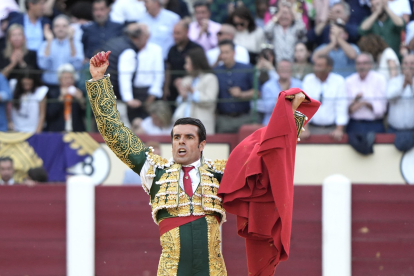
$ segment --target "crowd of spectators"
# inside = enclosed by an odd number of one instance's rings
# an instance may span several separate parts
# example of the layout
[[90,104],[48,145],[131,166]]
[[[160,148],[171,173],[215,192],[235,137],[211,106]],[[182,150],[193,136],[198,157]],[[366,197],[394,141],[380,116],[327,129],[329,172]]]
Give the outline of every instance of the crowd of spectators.
[[25,7],[19,7],[15,0],[2,0],[0,6],[1,31],[0,36],[0,131],[40,132],[45,131],[84,131],[87,104],[84,81],[90,78],[88,71],[89,59],[99,51],[112,51],[109,68],[119,111],[123,122],[138,132],[152,135],[168,133],[173,120],[186,116],[199,117],[206,125],[208,134],[237,132],[242,125],[254,123],[267,124],[280,92],[293,87],[300,87],[310,96],[322,102],[321,108],[311,121],[308,130],[301,135],[304,139],[315,134],[328,134],[340,141],[345,133],[362,135],[381,132],[412,133],[414,129],[414,96],[413,92],[414,62],[414,23],[411,2],[407,0],[248,0],[231,2],[203,0],[114,0],[73,1],[67,8],[64,1],[46,0],[25,0]]

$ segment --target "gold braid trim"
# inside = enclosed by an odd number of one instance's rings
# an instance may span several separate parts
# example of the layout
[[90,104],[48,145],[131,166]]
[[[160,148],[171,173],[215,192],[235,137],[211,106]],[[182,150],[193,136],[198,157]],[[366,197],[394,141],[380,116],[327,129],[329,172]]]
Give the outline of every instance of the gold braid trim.
[[226,268],[221,250],[221,237],[219,224],[214,216],[206,216],[207,225],[208,229],[208,245],[209,267],[209,276],[226,276],[227,274]]
[[100,132],[109,148],[116,154],[118,158],[131,168],[136,166],[130,161],[130,155],[139,155],[144,149],[144,145],[140,139],[129,129],[121,122],[119,114],[116,107],[116,102],[109,76],[109,75],[97,81],[86,81],[86,87],[93,112],[95,116],[99,132]]
[[214,161],[214,162],[208,159],[205,159],[205,162],[209,168],[213,170],[217,173],[223,174],[224,172],[225,167],[227,162],[227,160],[223,159],[218,159]]
[[163,234],[160,238],[161,245],[162,247],[162,251],[159,263],[158,269],[157,276],[176,276],[177,274],[179,262],[180,254],[180,242],[179,227],[177,227]]

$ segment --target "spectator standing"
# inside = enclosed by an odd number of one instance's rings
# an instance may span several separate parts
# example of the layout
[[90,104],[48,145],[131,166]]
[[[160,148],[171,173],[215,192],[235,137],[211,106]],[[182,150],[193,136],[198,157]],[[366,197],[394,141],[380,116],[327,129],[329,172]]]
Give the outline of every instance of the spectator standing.
[[0,68],[3,68],[1,72],[6,78],[11,79],[16,79],[20,76],[18,70],[22,70],[28,66],[34,69],[38,69],[37,68],[36,52],[27,49],[25,36],[24,35],[24,31],[21,25],[14,24],[8,29],[7,34],[6,47],[0,56]]
[[23,13],[12,12],[9,16],[9,26],[15,24],[19,24],[23,26],[27,44],[27,48],[30,50],[37,51],[42,44],[44,39],[44,28],[48,25],[50,25],[50,21],[48,18],[44,17],[44,13],[46,0],[26,0],[25,5],[27,12]]
[[41,85],[40,76],[37,72],[33,72],[32,68],[26,68],[19,77],[16,87],[13,94],[13,100],[14,100],[11,112],[11,116],[14,130],[20,132],[40,133],[43,129],[45,120],[46,110],[46,95],[49,89],[45,86]]
[[83,33],[82,38],[82,42],[84,49],[85,58],[90,59],[103,44],[110,39],[116,37],[120,36],[122,33],[122,25],[118,23],[113,22],[109,19],[109,15],[110,9],[107,5],[106,0],[94,0],[92,7],[92,13],[94,21],[90,25],[86,25],[82,26]]
[[341,140],[344,133],[344,128],[348,121],[348,102],[346,96],[345,81],[343,77],[337,74],[331,72],[333,67],[333,59],[326,55],[324,56],[318,56],[314,61],[314,73],[307,75],[303,81],[303,88],[309,96],[314,99],[317,99],[322,103],[318,111],[310,121],[306,130],[302,133],[301,138],[305,139],[311,135],[316,134],[328,134],[336,140]]
[[265,42],[265,38],[263,28],[257,27],[253,17],[250,12],[246,7],[242,6],[235,9],[233,13],[230,16],[230,20],[232,24],[236,29],[236,33],[234,39],[234,43],[244,47],[248,50],[250,58],[250,62],[255,65],[256,59],[262,48],[262,44]]
[[196,20],[189,25],[189,33],[188,35],[191,40],[197,43],[202,46],[205,51],[207,51],[213,48],[217,47],[218,40],[217,38],[217,34],[220,30],[221,26],[220,24],[210,20],[211,12],[210,14],[209,4],[206,2],[201,0],[194,3],[194,16]]
[[127,24],[133,22],[140,22],[142,19],[146,11],[144,1],[138,0],[116,0],[113,4],[111,8],[110,17],[112,21],[121,24]]
[[70,64],[64,64],[58,67],[57,73],[59,82],[59,87],[54,86],[50,89],[46,97],[51,100],[47,105],[46,112],[46,121],[47,125],[45,130],[57,132],[66,131],[74,131],[78,132],[85,131],[84,119],[85,99],[82,93],[75,85],[76,73],[74,67]]
[[270,21],[273,15],[270,10],[274,9],[276,10],[281,8],[281,5],[285,5],[291,7],[291,9],[293,13],[293,17],[297,18],[302,21],[305,25],[307,30],[309,28],[310,24],[310,19],[308,15],[308,9],[306,3],[309,1],[287,0],[269,0],[269,6],[270,4],[269,12],[265,14],[265,21],[266,23]]
[[372,14],[367,18],[363,21],[359,28],[359,33],[362,37],[368,34],[375,34],[381,36],[389,46],[393,49],[395,53],[399,53],[401,41],[401,33],[405,27],[405,23],[403,19],[395,14],[387,5],[387,1],[379,0],[371,0],[371,8]]
[[8,130],[8,123],[6,114],[7,108],[7,102],[12,98],[12,94],[10,90],[9,84],[7,79],[0,73],[0,131],[4,132]]
[[41,69],[45,70],[42,79],[46,85],[58,85],[58,81],[57,70],[60,65],[70,63],[77,71],[81,68],[84,57],[82,45],[74,40],[74,29],[69,27],[69,20],[67,16],[63,15],[58,15],[53,22],[53,33],[47,25],[44,34],[45,34],[46,40],[41,46],[37,54],[38,64]]
[[150,104],[157,98],[162,98],[163,94],[162,90],[164,78],[164,63],[162,57],[162,51],[161,47],[154,43],[149,42],[150,33],[148,28],[144,23],[139,23],[138,26],[139,35],[136,40],[137,53],[132,49],[126,49],[119,57],[118,65],[120,93],[124,102],[126,102],[128,109],[128,118],[131,123],[135,117],[144,118],[148,116],[147,109]]
[[387,4],[393,13],[400,17],[404,19],[405,23],[407,23],[410,21],[410,17],[412,13],[409,0],[388,0],[388,2]]
[[361,38],[358,44],[362,52],[370,53],[373,57],[376,64],[376,70],[380,73],[384,75],[387,81],[392,78],[398,75],[400,71],[400,63],[397,55],[387,44],[381,37],[377,35],[370,34]]
[[14,185],[15,183],[13,176],[14,174],[14,167],[13,160],[9,157],[0,157],[0,185]]
[[306,75],[312,73],[313,71],[312,66],[309,62],[310,53],[305,44],[301,42],[300,42],[295,45],[294,60],[293,69],[293,77],[297,79],[303,80]]
[[256,26],[261,28],[263,29],[265,25],[264,19],[265,17],[265,15],[269,8],[269,2],[266,0],[256,0],[255,3],[256,9],[255,18],[255,22]]
[[345,30],[348,35],[347,41],[351,43],[356,43],[359,37],[358,32],[358,26],[360,25],[349,21],[351,11],[350,7],[348,3],[344,1],[340,1],[334,4],[329,10],[327,18],[320,22],[316,24],[316,26],[308,32],[308,43],[315,43],[316,45],[327,44],[330,42],[330,38],[331,30],[333,24],[340,24],[345,26]]
[[385,77],[381,74],[372,70],[373,64],[374,63],[372,55],[365,53],[361,53],[356,60],[356,73],[353,74],[346,79],[346,89],[349,101],[349,115],[350,119],[347,128],[347,133],[362,133],[373,132],[380,133],[385,132],[383,121],[387,108],[386,93],[386,89],[387,83]]
[[356,45],[347,42],[348,35],[344,26],[345,25],[335,24],[331,26],[330,33],[330,40],[329,44],[323,44],[316,48],[313,54],[313,61],[317,56],[324,55],[329,55],[333,59],[334,63],[333,72],[334,72],[344,77],[346,77],[355,72],[355,59],[359,53],[359,49]]
[[294,14],[292,10],[289,2],[282,2],[281,0],[279,10],[275,16],[266,24],[264,30],[269,41],[272,41],[277,60],[287,59],[293,61],[294,55],[294,47],[297,42],[301,41],[306,33],[306,29],[304,24],[301,18],[294,18]]
[[176,99],[179,106],[176,110],[173,120],[185,117],[190,117],[198,119],[202,121],[206,129],[207,134],[215,134],[215,112],[217,103],[216,102],[218,95],[218,81],[216,76],[211,73],[211,68],[208,63],[204,51],[200,48],[195,48],[188,52],[185,59],[185,69],[188,75],[177,82],[178,89],[180,96]]
[[179,21],[174,27],[173,35],[174,39],[175,45],[171,47],[168,53],[167,58],[167,67],[165,80],[164,87],[164,99],[171,101],[175,101],[178,95],[178,91],[176,87],[175,82],[177,79],[181,78],[185,75],[184,68],[185,61],[185,57],[188,51],[195,48],[201,48],[201,46],[194,42],[189,39],[189,28],[188,24],[184,21]]
[[414,55],[408,55],[403,59],[402,74],[390,79],[387,87],[386,96],[389,102],[388,123],[388,132],[396,133],[403,132],[408,132],[412,134],[414,133],[414,107],[413,109],[414,101],[414,82],[413,84],[414,76]]
[[270,79],[264,84],[261,90],[261,98],[258,102],[257,109],[260,112],[264,113],[264,117],[262,123],[263,125],[267,125],[274,109],[280,92],[287,90],[294,87],[302,89],[302,83],[299,79],[292,78],[292,65],[291,61],[287,60],[283,60],[278,63],[277,67],[278,79],[274,78]]
[[217,106],[219,114],[216,121],[216,132],[221,133],[236,133],[242,125],[254,122],[253,121],[250,115],[250,99],[254,96],[253,81],[253,67],[249,64],[244,64],[240,63],[235,60],[235,44],[230,40],[225,40],[220,42],[219,41],[220,53],[220,58],[223,62],[223,65],[217,66],[214,70],[219,82],[219,99],[228,101],[219,103]]
[[[218,39],[219,43],[222,41],[228,40],[233,41],[235,36],[236,30],[232,25],[226,24],[222,24],[220,30],[217,34]],[[250,58],[247,49],[244,47],[239,45],[235,45],[235,61],[239,63],[246,64],[250,64]],[[220,58],[220,49],[218,46],[212,49],[211,49],[206,53],[208,61],[211,67],[215,67],[215,66],[223,64]]]
[[173,126],[172,117],[171,107],[167,102],[163,101],[155,101],[148,107],[149,116],[144,119],[140,118],[135,118],[132,123],[132,131],[137,135],[147,134],[145,135],[170,135]]
[[167,57],[168,51],[174,44],[173,35],[173,28],[180,19],[178,15],[173,12],[167,10],[162,7],[162,0],[145,0],[145,6],[147,11],[140,22],[146,24],[149,28],[151,35],[149,42],[154,43],[158,45],[162,48],[163,52],[163,57],[164,61]]

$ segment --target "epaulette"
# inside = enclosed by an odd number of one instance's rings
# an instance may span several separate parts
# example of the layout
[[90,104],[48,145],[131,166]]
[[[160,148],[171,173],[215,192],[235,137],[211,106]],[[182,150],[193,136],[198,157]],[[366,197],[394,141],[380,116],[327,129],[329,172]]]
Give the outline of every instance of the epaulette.
[[157,168],[163,169],[167,167],[171,167],[170,166],[175,163],[172,161],[168,161],[167,159],[163,158],[158,155],[154,154],[154,149],[151,147],[149,147],[147,153],[146,151],[147,159],[151,165],[155,166]]
[[205,159],[204,161],[210,169],[217,173],[223,174],[224,172],[225,167],[227,162],[227,160],[223,159],[217,159],[214,161],[208,160],[210,159]]

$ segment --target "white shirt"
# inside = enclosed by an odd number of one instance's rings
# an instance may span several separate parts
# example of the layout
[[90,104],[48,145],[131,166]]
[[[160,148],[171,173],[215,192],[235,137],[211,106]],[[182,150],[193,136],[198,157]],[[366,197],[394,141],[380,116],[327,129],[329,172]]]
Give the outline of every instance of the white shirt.
[[15,183],[13,178],[10,179],[7,183],[2,179],[0,177],[0,185],[14,185]]
[[412,14],[411,9],[409,2],[409,0],[390,0],[392,1],[388,1],[388,6],[393,13],[400,17],[405,14],[411,15]]
[[364,94],[363,95],[361,100],[370,103],[372,106],[372,110],[365,106],[362,107],[350,115],[350,117],[356,120],[375,120],[383,118],[386,112],[387,108],[387,103],[385,95],[387,83],[384,76],[379,73],[374,71],[370,71],[367,75],[362,81],[358,73],[354,73],[346,79],[346,87],[348,98],[348,105],[352,104],[356,96],[360,93]]
[[387,82],[390,78],[389,70],[388,61],[391,60],[395,62],[397,66],[397,71],[399,75],[400,71],[400,63],[398,57],[392,48],[388,47],[383,51],[379,60],[378,65],[377,71],[385,76]]
[[312,123],[323,126],[334,125],[346,125],[348,121],[348,102],[345,87],[345,81],[343,77],[334,73],[330,73],[326,81],[322,83],[313,73],[306,75],[303,81],[303,90],[312,98],[320,101],[322,100],[320,108],[310,121]]
[[237,31],[234,38],[234,43],[238,45],[242,45],[244,47],[250,52],[254,53],[258,53],[262,50],[262,45],[265,41],[265,37],[264,32],[262,28],[257,27],[253,32],[249,32],[248,30],[241,31]]
[[153,124],[153,122],[151,116],[147,116],[141,123],[141,126],[144,130],[146,134],[151,135],[170,135],[173,126],[171,125],[167,127],[161,128]]
[[[250,62],[250,58],[247,49],[239,45],[235,45],[235,61],[241,63],[245,64],[249,64]],[[220,50],[219,47],[215,47],[215,48],[208,50],[206,54],[209,65],[212,66],[215,64],[220,54]],[[221,60],[218,65],[222,65],[222,61]]]
[[12,120],[16,131],[21,132],[27,132],[31,133],[35,132],[38,125],[39,119],[40,103],[46,95],[48,91],[48,87],[42,86],[36,89],[34,93],[30,93],[24,94],[21,98],[21,102],[19,111],[13,106],[11,116],[12,114]]
[[136,22],[141,20],[146,11],[146,9],[143,1],[133,0],[117,0],[112,6],[110,16],[111,20],[118,23],[123,24],[127,21],[130,22]]
[[[200,159],[188,165],[184,165],[187,166],[194,166],[194,170],[193,168],[189,173],[190,179],[191,177],[193,193],[195,192],[199,185],[201,180],[199,172],[199,168],[201,165]],[[150,190],[152,185],[153,179],[152,177],[147,177],[146,175],[151,165],[147,158],[147,160],[142,167],[140,174],[142,184],[148,191]],[[180,170],[179,183],[180,187],[184,190],[184,185],[183,181],[184,173],[182,169]],[[172,161],[172,158],[169,160]]]
[[[164,80],[164,66],[161,47],[153,43],[148,42],[145,47],[138,52],[138,55],[133,49],[128,49],[122,52],[118,61],[119,81],[120,93],[122,97],[122,100],[126,102],[133,99],[132,86],[139,88],[142,87],[149,87],[148,94],[160,98],[163,96],[162,88]],[[135,72],[135,78],[133,79]]]
[[414,86],[407,86],[403,88],[404,79],[404,75],[399,75],[389,80],[387,88],[386,95],[389,101],[389,105],[388,120],[389,125],[397,129],[414,129]]

